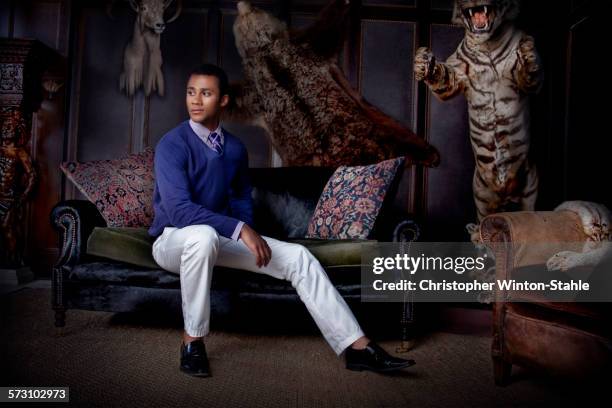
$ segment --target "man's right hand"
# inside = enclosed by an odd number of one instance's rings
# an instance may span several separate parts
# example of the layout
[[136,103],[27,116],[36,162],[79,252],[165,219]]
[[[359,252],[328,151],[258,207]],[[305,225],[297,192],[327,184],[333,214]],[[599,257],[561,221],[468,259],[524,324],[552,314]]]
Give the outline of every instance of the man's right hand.
[[272,256],[270,248],[265,240],[247,224],[244,224],[241,230],[239,237],[256,257],[256,264],[258,267],[267,266]]

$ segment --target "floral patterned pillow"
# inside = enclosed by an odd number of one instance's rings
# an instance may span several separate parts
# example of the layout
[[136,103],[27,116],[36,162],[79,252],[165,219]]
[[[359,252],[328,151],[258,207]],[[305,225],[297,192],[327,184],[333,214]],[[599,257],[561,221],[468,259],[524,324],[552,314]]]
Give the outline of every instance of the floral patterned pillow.
[[373,165],[350,167],[342,166],[338,168],[329,180],[321,195],[308,227],[307,238],[335,239],[367,239],[372,229],[387,192],[393,181],[398,168],[402,165],[404,157],[381,162]]
[[154,151],[151,147],[140,153],[133,154],[121,159],[92,161],[83,163],[75,162],[62,162],[61,169],[66,175],[86,197],[90,201],[96,205],[109,227],[147,227],[152,223],[153,215],[153,197],[154,180],[153,165]]

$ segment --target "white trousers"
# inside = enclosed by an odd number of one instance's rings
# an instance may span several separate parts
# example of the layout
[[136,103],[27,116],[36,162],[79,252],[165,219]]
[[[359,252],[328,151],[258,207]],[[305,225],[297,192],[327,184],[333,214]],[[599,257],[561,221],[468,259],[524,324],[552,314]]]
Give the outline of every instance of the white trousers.
[[242,240],[236,241],[218,235],[215,229],[207,225],[195,225],[182,228],[166,227],[153,244],[153,258],[164,269],[180,275],[182,302],[185,330],[189,336],[203,337],[209,332],[210,310],[210,290],[213,266],[216,265],[261,273],[289,281],[295,289],[327,341],[338,356],[345,349],[364,334],[348,306],[330,281],[326,273],[316,258],[305,248],[301,245],[289,243],[263,236],[271,249],[272,255],[269,265],[259,268],[256,264],[256,259]]

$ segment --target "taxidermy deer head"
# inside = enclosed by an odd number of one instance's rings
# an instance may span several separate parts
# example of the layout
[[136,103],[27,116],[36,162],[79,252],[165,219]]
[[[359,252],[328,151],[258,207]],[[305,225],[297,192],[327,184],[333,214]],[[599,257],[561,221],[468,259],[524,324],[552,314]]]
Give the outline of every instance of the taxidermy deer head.
[[[123,70],[120,76],[120,89],[129,96],[133,96],[136,90],[142,85],[146,96],[150,95],[154,90],[162,97],[164,93],[164,82],[162,70],[162,56],[160,46],[160,36],[165,29],[167,23],[174,21],[180,15],[182,8],[182,1],[178,0],[176,10],[173,16],[165,22],[164,17],[164,12],[174,0],[129,0],[130,6],[137,14],[132,37],[126,46],[124,53]],[[108,6],[109,14],[112,7],[113,2]]]

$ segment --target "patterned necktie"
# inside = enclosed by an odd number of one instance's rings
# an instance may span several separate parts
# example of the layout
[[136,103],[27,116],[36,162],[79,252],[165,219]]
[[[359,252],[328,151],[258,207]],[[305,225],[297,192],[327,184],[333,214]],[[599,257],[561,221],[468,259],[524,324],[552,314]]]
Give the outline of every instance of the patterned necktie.
[[211,132],[208,137],[208,141],[217,154],[222,154],[223,150],[223,148],[220,142],[220,135],[215,132]]

